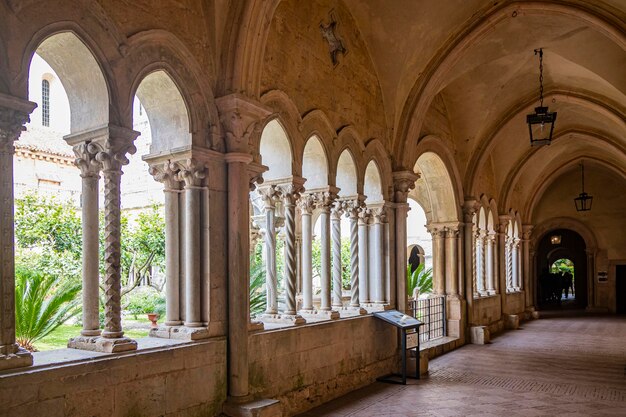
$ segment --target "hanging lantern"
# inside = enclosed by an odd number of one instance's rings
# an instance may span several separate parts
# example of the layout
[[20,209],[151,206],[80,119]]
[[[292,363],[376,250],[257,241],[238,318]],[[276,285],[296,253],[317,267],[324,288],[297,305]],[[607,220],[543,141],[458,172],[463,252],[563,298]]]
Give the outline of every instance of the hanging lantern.
[[577,198],[574,199],[577,212],[578,211],[587,211],[591,210],[593,199],[593,197],[584,191],[584,166],[581,161],[581,169],[582,187],[582,191]]
[[549,112],[547,107],[543,107],[543,53],[542,48],[534,50],[535,55],[539,54],[540,84],[540,106],[535,108],[535,113],[527,115],[527,121],[529,128],[530,141],[531,146],[548,145],[551,143],[557,112]]

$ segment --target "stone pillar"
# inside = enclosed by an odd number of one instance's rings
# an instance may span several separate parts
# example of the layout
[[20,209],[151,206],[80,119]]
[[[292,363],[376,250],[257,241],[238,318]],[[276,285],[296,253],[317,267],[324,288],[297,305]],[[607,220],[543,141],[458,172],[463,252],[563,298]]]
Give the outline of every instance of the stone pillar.
[[495,232],[491,231],[488,231],[486,237],[486,291],[488,295],[493,295],[496,293],[495,288],[495,282],[497,274],[495,272],[495,240],[496,242]]
[[[464,255],[465,295],[469,307],[471,307],[473,303],[473,299],[477,296],[476,288],[474,284],[475,270],[474,229],[474,216],[477,210],[478,204],[476,200],[472,197],[466,197],[463,207],[464,223],[463,245],[464,251]],[[468,308],[468,318],[469,324],[472,324],[472,308]]]
[[202,186],[206,173],[206,166],[193,159],[188,159],[177,163],[180,170],[178,175],[180,180],[184,182],[185,208],[184,240],[185,252],[184,264],[185,276],[185,315],[184,326],[194,328],[203,326],[201,315],[202,311],[201,284],[201,202],[202,192],[206,189]]
[[127,153],[133,154],[136,150],[132,143],[140,133],[125,128],[109,125],[107,138],[93,142],[100,148],[95,159],[102,164],[103,169],[105,204],[104,210],[105,224],[105,271],[104,282],[105,304],[105,322],[102,336],[96,344],[96,350],[108,352],[116,352],[136,349],[137,345],[135,341],[124,337],[121,321],[121,267],[120,263],[121,251],[121,200],[121,193],[120,186],[122,171],[122,166],[128,164]]
[[384,239],[384,223],[386,211],[384,205],[371,207],[372,221],[370,228],[370,239],[373,245],[370,254],[370,262],[371,292],[370,296],[374,304],[381,306],[385,304],[385,279]]
[[359,303],[362,305],[370,302],[369,279],[369,260],[368,251],[369,239],[368,235],[370,212],[367,207],[360,207],[358,214],[358,230],[359,266]]
[[445,286],[445,229],[437,225],[430,225],[427,230],[432,234],[433,244],[433,279],[434,293],[438,295],[444,295],[446,291]]
[[248,342],[248,330],[250,321],[249,296],[249,192],[254,180],[259,183],[262,179],[250,176],[249,165],[253,159],[249,152],[249,141],[251,133],[259,133],[261,122],[270,114],[269,110],[239,94],[233,94],[216,99],[227,150],[225,157],[228,168],[228,345],[228,393],[231,402],[238,403],[246,401],[249,397]]
[[533,309],[534,306],[532,294],[531,274],[530,255],[530,239],[533,227],[533,225],[526,224],[522,226],[522,233],[523,261],[522,270],[524,279],[525,299],[526,309]]
[[19,137],[29,119],[29,115],[35,108],[37,104],[6,95],[0,93],[0,370],[32,365],[32,354],[16,344],[15,329],[15,280],[14,257],[14,198],[13,169],[14,143]]
[[359,293],[359,257],[360,249],[359,245],[358,218],[361,203],[358,199],[345,203],[346,214],[350,221],[350,260],[351,292],[350,307],[355,308],[360,308]]
[[165,326],[177,326],[182,324],[180,308],[180,219],[179,212],[180,183],[178,179],[178,169],[176,165],[168,161],[150,165],[149,171],[155,180],[164,184],[165,238],[165,259],[166,291],[166,311]]
[[520,239],[518,238],[513,238],[511,246],[511,261],[513,289],[515,291],[520,291],[519,254],[519,249]]
[[336,201],[331,210],[332,248],[332,270],[333,290],[332,305],[333,309],[338,310],[343,307],[342,296],[342,271],[341,248],[341,217],[343,214],[343,203],[339,201]]
[[284,279],[285,297],[285,310],[281,318],[284,320],[293,320],[295,324],[302,324],[305,322],[296,312],[297,261],[296,256],[297,249],[296,242],[296,236],[295,205],[298,198],[303,190],[304,179],[300,178],[292,178],[288,184],[282,184],[277,187],[283,202],[285,222],[285,254],[284,258],[285,262],[284,269],[285,275]]
[[479,229],[476,235],[476,262],[477,266],[476,270],[477,278],[476,277],[477,284],[477,288],[478,294],[482,296],[486,295],[486,277],[485,268],[486,264],[485,260],[486,232],[485,230]]
[[587,261],[587,286],[588,302],[587,309],[595,309],[595,273],[595,259],[596,257],[595,250],[591,249],[586,249]]
[[497,231],[499,261],[498,262],[499,268],[498,273],[499,277],[498,282],[499,292],[501,295],[501,310],[503,314],[506,309],[506,294],[509,288],[508,262],[509,256],[508,241],[507,230],[510,217],[507,215],[500,215],[499,218],[498,233]]
[[395,255],[396,275],[395,279],[397,287],[397,309],[403,312],[408,310],[407,300],[408,296],[406,287],[407,283],[406,274],[408,264],[407,253],[407,220],[409,208],[407,201],[409,191],[415,188],[415,184],[420,176],[412,171],[405,170],[393,172],[394,188],[394,198],[396,206],[395,211]]
[[265,239],[264,246],[266,266],[266,288],[267,294],[266,315],[274,315],[278,314],[277,296],[276,257],[275,204],[279,197],[279,193],[274,185],[270,185],[259,189],[259,193],[262,195],[264,203],[265,219]]
[[319,219],[321,227],[321,300],[320,310],[325,311],[332,311],[331,304],[331,247],[330,224],[330,209],[336,197],[336,193],[329,191],[320,192],[315,195],[316,206],[320,213]]
[[446,226],[445,235],[445,274],[447,278],[446,289],[446,293],[448,297],[455,298],[459,298],[458,279],[458,246],[459,226],[457,225]]
[[74,152],[77,158],[75,163],[81,171],[82,185],[81,203],[82,209],[81,215],[82,229],[82,326],[81,336],[92,337],[101,335],[99,319],[99,178],[100,166],[95,159],[98,150],[97,146],[84,142],[73,147]]
[[313,310],[313,304],[312,300],[313,296],[312,281],[312,243],[313,239],[312,220],[312,210],[314,206],[314,201],[312,195],[308,194],[300,197],[298,204],[301,214],[302,243],[301,245],[302,253],[301,260],[302,282],[302,294],[303,298],[302,313],[311,313]]

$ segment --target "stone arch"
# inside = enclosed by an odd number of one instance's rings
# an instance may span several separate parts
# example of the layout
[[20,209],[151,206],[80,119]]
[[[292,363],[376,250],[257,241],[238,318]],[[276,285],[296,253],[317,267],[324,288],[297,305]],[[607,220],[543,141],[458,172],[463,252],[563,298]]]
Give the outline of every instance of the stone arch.
[[[369,161],[368,165],[364,165],[367,169],[372,160],[376,162],[377,168],[381,177],[381,189],[383,200],[391,200],[392,190],[392,170],[390,158],[383,145],[378,139],[370,139],[365,146],[365,151],[363,152],[364,160]],[[365,180],[364,183],[364,194],[367,195],[367,191],[365,189]],[[365,175],[365,170],[362,174]]]
[[302,176],[306,179],[307,189],[313,189],[325,187],[328,185],[329,172],[327,152],[318,136],[314,135],[308,139],[304,148],[302,159]]
[[99,63],[90,49],[74,31],[60,31],[46,37],[40,42],[32,53],[27,55],[29,59],[27,68],[30,68],[30,63],[35,52],[50,65],[56,73],[67,94],[70,107],[70,130],[72,134],[101,127],[109,124],[110,110],[110,102],[109,85]]
[[555,217],[544,221],[533,228],[531,239],[531,246],[535,248],[544,236],[556,229],[564,229],[571,230],[579,234],[585,242],[586,247],[588,251],[595,251],[598,247],[598,241],[592,229],[579,220],[571,217]]
[[339,131],[335,144],[337,145],[334,149],[333,153],[335,157],[331,164],[331,170],[335,179],[340,175],[339,158],[347,151],[349,152],[357,171],[357,176],[356,185],[357,193],[363,193],[363,184],[360,173],[364,172],[366,165],[362,157],[365,153],[365,147],[356,130],[351,126],[346,126]]
[[533,188],[535,191],[527,198],[527,202],[523,209],[522,217],[526,223],[531,223],[534,210],[545,192],[555,179],[556,179],[564,172],[568,170],[573,166],[579,164],[581,159],[601,166],[608,169],[616,174],[626,180],[626,169],[609,162],[603,159],[587,155],[577,155],[555,168],[541,179],[540,183]]
[[293,148],[287,132],[278,118],[273,118],[264,127],[260,138],[259,149],[259,153],[261,156],[262,163],[268,167],[268,171],[264,172],[264,179],[268,181],[290,177],[293,173]]
[[378,203],[385,200],[384,193],[380,171],[379,167],[376,161],[372,158],[367,166],[364,173],[364,195],[365,193],[367,203]]
[[336,185],[340,190],[339,195],[343,197],[358,195],[358,170],[352,153],[349,148],[345,148],[338,158],[336,166]]
[[136,93],[143,106],[146,110],[150,125],[152,136],[150,152],[155,153],[163,152],[173,148],[177,148],[191,145],[192,141],[190,130],[190,120],[187,105],[178,87],[166,71],[159,70],[149,74],[141,80],[137,88]]
[[426,114],[434,97],[440,92],[446,81],[446,76],[465,55],[466,51],[493,30],[497,24],[520,13],[543,15],[549,14],[564,15],[583,22],[592,27],[626,50],[626,36],[621,28],[622,25],[617,18],[596,8],[592,8],[579,5],[569,5],[536,1],[526,1],[518,3],[496,5],[490,11],[475,18],[453,36],[452,40],[430,61],[412,88],[404,105],[397,130],[398,134],[393,146],[393,155],[397,155],[400,160],[399,166],[408,166],[410,161],[414,159],[412,151],[405,152],[405,148],[410,141],[419,137]]
[[[475,193],[478,170],[488,156],[495,145],[495,139],[502,128],[510,122],[519,120],[520,116],[529,112],[536,102],[536,96],[526,97],[502,113],[502,117],[497,119],[491,127],[485,130],[487,133],[486,137],[476,140],[479,144],[474,150],[470,158],[467,170],[465,188],[470,195]],[[578,105],[592,111],[602,114],[608,119],[619,125],[624,125],[626,116],[618,107],[602,97],[598,97],[589,93],[581,93],[555,89],[545,93],[545,100],[550,101],[565,102]],[[562,137],[572,132],[568,129],[567,131],[561,131],[557,133],[553,139],[553,142]],[[527,153],[532,153],[538,150],[538,148],[531,148]]]
[[428,151],[421,154],[415,163],[413,170],[421,176],[416,182],[416,189],[411,192],[412,195],[423,196],[418,198],[423,207],[429,207],[425,210],[432,215],[429,221],[436,223],[441,222],[446,222],[459,221],[460,217],[460,207],[450,173],[447,166],[437,153]]
[[210,80],[214,77],[210,70],[207,78],[207,70],[202,68],[187,47],[175,36],[169,32],[162,30],[147,30],[136,34],[128,39],[127,53],[128,61],[134,65],[131,69],[134,75],[131,84],[127,90],[126,101],[121,105],[126,110],[124,114],[131,114],[133,99],[144,79],[153,73],[160,71],[165,72],[176,88],[184,103],[188,117],[188,133],[192,133],[190,143],[221,151],[225,150],[220,132],[221,128]]

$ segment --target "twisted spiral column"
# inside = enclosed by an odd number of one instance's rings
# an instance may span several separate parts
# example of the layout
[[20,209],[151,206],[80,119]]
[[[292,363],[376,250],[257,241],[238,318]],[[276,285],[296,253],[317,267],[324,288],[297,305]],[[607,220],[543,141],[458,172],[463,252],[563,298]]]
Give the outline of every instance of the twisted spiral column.
[[342,298],[342,273],[341,250],[341,216],[343,213],[341,202],[336,202],[332,209],[331,215],[332,231],[332,258],[333,298],[332,306],[340,308],[343,307]]
[[511,238],[507,237],[506,240],[506,272],[507,286],[507,290],[513,290],[513,283],[512,260],[512,251],[513,247]]
[[296,269],[297,265],[296,254],[295,214],[295,201],[298,196],[298,190],[292,184],[281,188],[284,206],[285,226],[285,287],[286,307],[284,313],[288,315],[296,315],[296,285],[297,273]]

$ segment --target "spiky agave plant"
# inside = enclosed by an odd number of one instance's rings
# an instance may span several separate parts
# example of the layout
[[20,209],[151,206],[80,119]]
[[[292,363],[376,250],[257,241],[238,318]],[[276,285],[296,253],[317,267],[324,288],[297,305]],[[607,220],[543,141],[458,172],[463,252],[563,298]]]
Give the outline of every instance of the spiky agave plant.
[[16,335],[17,343],[27,350],[36,351],[34,343],[49,334],[72,317],[76,316],[80,312],[79,299],[78,295],[81,288],[80,283],[71,283],[59,276],[52,276],[44,275],[34,271],[17,267],[16,272],[16,289],[15,294],[16,320]]

